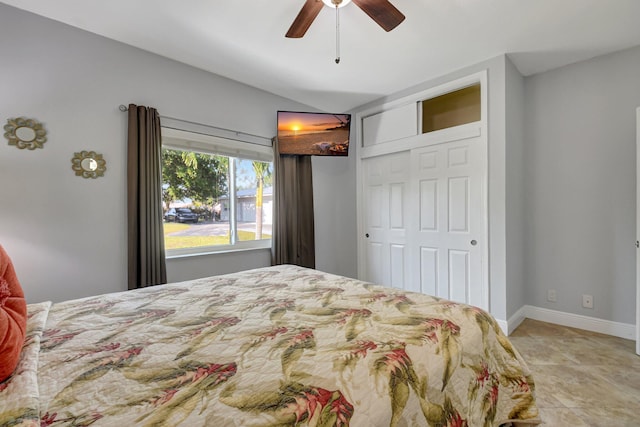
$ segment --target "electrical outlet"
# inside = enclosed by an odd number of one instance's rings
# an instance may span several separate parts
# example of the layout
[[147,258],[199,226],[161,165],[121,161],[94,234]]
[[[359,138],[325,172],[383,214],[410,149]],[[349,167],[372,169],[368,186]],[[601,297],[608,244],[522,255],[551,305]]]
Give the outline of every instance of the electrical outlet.
[[583,295],[582,298],[582,304],[584,308],[587,308],[592,309],[593,307],[593,296],[589,295]]
[[555,302],[557,301],[556,290],[554,289],[549,289],[547,295],[547,300],[550,302]]

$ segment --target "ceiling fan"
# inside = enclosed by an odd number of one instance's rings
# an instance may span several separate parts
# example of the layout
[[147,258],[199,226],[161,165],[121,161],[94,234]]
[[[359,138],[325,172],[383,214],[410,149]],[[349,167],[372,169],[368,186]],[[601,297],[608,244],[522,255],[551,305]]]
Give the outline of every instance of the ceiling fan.
[[405,16],[387,0],[307,0],[286,34],[286,38],[299,38],[303,37],[310,26],[322,9],[323,5],[335,8],[337,13],[338,8],[345,6],[352,1],[362,10],[387,32],[392,30],[404,20]]

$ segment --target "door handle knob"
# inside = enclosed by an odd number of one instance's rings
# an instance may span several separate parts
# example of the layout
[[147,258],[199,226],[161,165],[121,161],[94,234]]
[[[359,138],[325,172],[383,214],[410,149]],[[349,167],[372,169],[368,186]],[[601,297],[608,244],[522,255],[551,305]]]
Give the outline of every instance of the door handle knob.
[[476,246],[477,245],[477,241],[475,240],[471,240],[470,243],[472,246]]
[[367,234],[366,232],[365,237],[368,238],[370,237],[368,232]]

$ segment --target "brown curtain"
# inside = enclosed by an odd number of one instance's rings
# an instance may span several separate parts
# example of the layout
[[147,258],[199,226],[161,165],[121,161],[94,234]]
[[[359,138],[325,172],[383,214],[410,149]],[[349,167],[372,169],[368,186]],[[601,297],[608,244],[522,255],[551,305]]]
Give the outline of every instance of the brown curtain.
[[127,190],[128,194],[128,288],[132,289],[167,283],[162,216],[161,139],[160,117],[156,109],[130,104],[128,108]]
[[278,155],[277,138],[274,138],[274,174],[275,184],[274,207],[274,221],[272,235],[272,265],[292,264],[315,269],[314,209],[313,204],[312,169],[310,156]]

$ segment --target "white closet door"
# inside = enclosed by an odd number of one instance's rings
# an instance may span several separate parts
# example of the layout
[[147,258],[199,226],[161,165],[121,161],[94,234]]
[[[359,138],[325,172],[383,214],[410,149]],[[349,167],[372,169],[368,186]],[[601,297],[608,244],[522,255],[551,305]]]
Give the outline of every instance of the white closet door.
[[483,259],[486,246],[485,213],[483,198],[484,155],[481,137],[477,137],[411,150],[412,192],[417,196],[412,198],[410,231],[413,251],[413,273],[415,290],[447,299],[474,305],[487,309],[488,304],[484,287]]
[[367,159],[363,161],[364,190],[365,244],[366,280],[382,285],[405,289],[408,282],[409,264],[407,241],[407,225],[409,178],[409,151],[397,153]]

